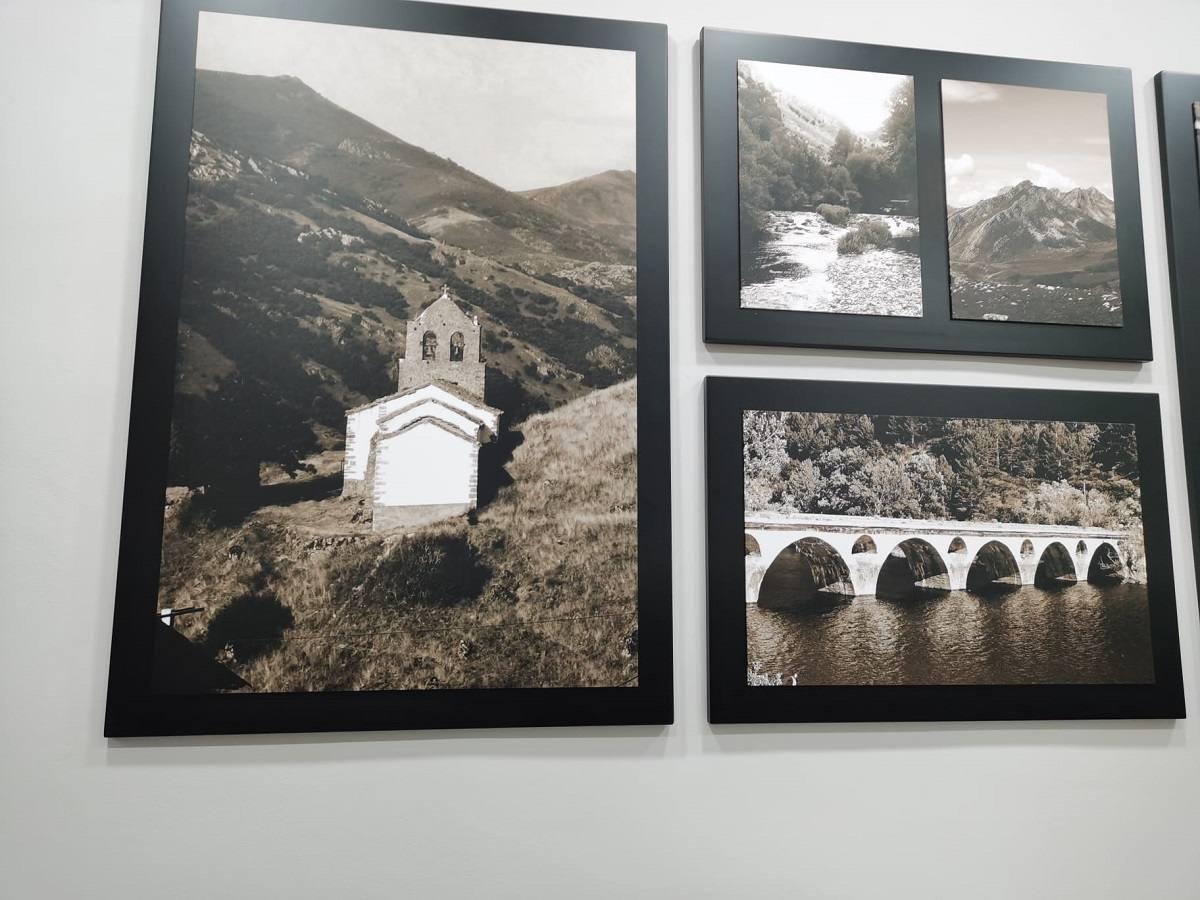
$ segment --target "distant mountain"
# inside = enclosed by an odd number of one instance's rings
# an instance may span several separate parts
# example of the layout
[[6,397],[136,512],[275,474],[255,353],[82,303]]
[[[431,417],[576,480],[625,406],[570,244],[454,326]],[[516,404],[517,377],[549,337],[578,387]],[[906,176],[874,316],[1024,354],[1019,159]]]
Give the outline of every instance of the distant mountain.
[[555,186],[524,191],[521,196],[547,208],[566,220],[576,222],[630,252],[636,252],[636,174],[627,170],[609,170],[604,172]]
[[993,265],[1034,257],[1068,260],[1073,257],[1115,257],[1115,209],[1112,201],[1095,188],[1081,188],[1065,191],[1038,186],[1026,180],[976,204],[949,212],[948,233],[951,260],[957,263]]
[[549,207],[561,215],[592,225],[608,225],[629,228],[636,226],[636,174],[628,170],[610,170],[559,185],[520,192],[522,196]]
[[270,77],[201,70],[197,72],[193,126],[218,144],[277,161],[326,180],[331,187],[369,198],[437,238],[525,267],[544,270],[559,266],[562,258],[632,264],[634,251],[552,208],[506,190],[449,160],[409,143],[327,100],[299,79],[289,76]]

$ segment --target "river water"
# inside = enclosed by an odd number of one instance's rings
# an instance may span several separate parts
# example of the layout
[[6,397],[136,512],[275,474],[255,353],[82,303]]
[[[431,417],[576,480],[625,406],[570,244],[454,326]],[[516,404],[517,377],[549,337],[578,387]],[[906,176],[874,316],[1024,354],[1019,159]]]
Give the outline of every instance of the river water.
[[885,224],[894,236],[917,231],[917,217],[857,213],[846,226],[834,226],[815,212],[778,211],[767,213],[767,229],[772,236],[757,247],[752,259],[742,261],[741,307],[856,314],[918,317],[922,315],[920,260],[916,253],[892,249],[871,249],[859,254],[838,254],[837,241],[853,227],[871,219]]
[[763,675],[783,674],[784,684],[830,685],[849,684],[1000,684],[1145,683],[1154,681],[1146,586],[1128,583],[1102,586],[1084,582],[1052,590],[1027,585],[998,596],[955,591],[894,601],[863,597],[851,600],[821,594],[801,611],[768,610],[747,604],[747,649],[749,663],[759,662]]

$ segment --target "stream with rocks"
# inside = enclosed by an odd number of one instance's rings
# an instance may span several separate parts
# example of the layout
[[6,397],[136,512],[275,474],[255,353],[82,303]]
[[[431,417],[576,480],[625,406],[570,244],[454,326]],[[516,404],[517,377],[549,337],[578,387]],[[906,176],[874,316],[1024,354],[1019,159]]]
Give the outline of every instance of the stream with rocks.
[[816,212],[775,211],[768,213],[767,229],[771,235],[742,260],[741,307],[749,308],[913,317],[922,316],[922,292],[919,254],[905,250],[872,248],[857,254],[838,254],[838,240],[853,228],[872,220],[884,223],[893,236],[917,232],[917,217],[876,214],[854,214],[845,226],[833,225]]

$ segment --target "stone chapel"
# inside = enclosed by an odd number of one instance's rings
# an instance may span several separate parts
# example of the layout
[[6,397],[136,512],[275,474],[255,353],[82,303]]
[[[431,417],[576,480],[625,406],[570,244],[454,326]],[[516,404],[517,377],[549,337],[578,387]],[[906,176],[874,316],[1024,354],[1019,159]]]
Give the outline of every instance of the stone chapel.
[[485,366],[481,357],[481,332],[478,317],[467,315],[445,288],[441,296],[407,324],[404,356],[398,360],[397,392],[347,412],[343,495],[366,497],[374,531],[417,526],[464,514],[476,507],[479,446],[497,434],[501,411],[484,403]]

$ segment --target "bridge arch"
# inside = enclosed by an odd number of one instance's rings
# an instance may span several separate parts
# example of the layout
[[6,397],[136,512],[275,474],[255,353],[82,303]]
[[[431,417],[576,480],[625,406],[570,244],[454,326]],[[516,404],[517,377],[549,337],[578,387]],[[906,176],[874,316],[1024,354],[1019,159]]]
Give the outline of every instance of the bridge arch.
[[1022,559],[1028,559],[1034,556],[1035,550],[1033,542],[1029,538],[1025,538],[1020,545],[1020,555]]
[[966,543],[961,536],[957,536],[952,539],[947,548],[947,553],[962,553],[967,552],[968,548]]
[[851,551],[852,554],[865,553],[878,553],[876,542],[869,534],[863,534],[856,539],[852,546]]
[[1045,548],[1040,556],[1034,578],[1034,584],[1039,587],[1046,588],[1064,587],[1077,583],[1077,575],[1073,558],[1065,545],[1059,541],[1052,541]]
[[745,534],[745,556],[761,556],[761,548],[757,540],[753,535]]
[[1080,539],[1077,543],[1075,550],[1077,555],[1081,555],[1087,553],[1088,549],[1088,546],[1085,540]]
[[854,596],[854,589],[851,583],[849,568],[842,556],[831,544],[817,537],[806,537],[785,547],[771,562],[764,573],[758,592],[758,605],[766,609],[782,609],[797,608],[818,599],[850,598]]
[[928,592],[945,592],[951,589],[948,567],[940,552],[928,541],[922,538],[913,537],[900,541],[885,557],[878,575],[875,594],[879,599],[902,599]]
[[966,579],[966,590],[978,593],[990,593],[1013,590],[1019,587],[1021,583],[1020,566],[1011,549],[999,540],[992,540],[980,547],[971,563]]
[[1093,584],[1115,584],[1125,580],[1125,566],[1116,547],[1111,542],[1101,542],[1096,547],[1092,554],[1086,573],[1086,580]]

